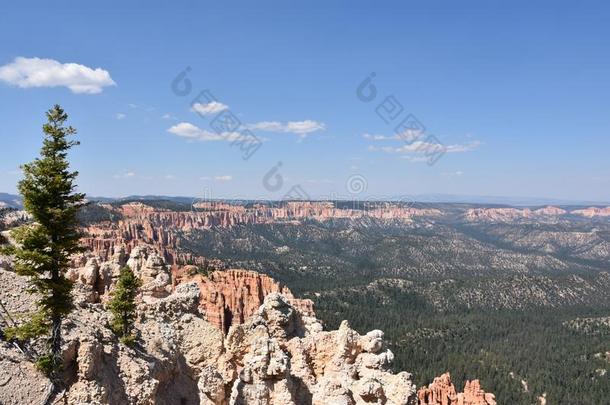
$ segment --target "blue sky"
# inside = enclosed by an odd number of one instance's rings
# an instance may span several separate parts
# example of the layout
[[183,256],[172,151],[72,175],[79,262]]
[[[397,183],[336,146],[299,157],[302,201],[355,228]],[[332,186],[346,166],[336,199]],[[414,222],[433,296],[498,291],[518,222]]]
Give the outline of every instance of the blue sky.
[[[79,187],[89,195],[117,196],[151,194],[227,197],[280,198],[297,185],[311,197],[355,197],[434,193],[544,197],[577,200],[610,201],[610,15],[610,6],[601,2],[502,2],[488,1],[434,2],[278,2],[174,2],[170,5],[148,1],[126,5],[121,2],[47,2],[4,5],[0,14],[0,138],[0,191],[15,192],[19,165],[34,158],[39,148],[44,111],[57,102],[66,109],[82,143],[71,155],[73,166],[80,171]],[[404,107],[396,121],[412,113],[425,127],[424,144],[433,134],[446,152],[434,165],[427,164],[424,152],[395,134],[395,120],[387,124],[375,111],[390,95]],[[232,142],[247,128],[263,145],[248,160]],[[218,112],[230,113],[242,123],[236,133],[216,133],[210,124]],[[192,93],[182,97],[172,92],[172,80],[188,66]],[[356,95],[357,86],[374,71],[375,100],[363,103]],[[191,111],[193,98],[205,88],[215,95],[218,105],[201,102],[200,111],[218,111],[204,116]],[[351,188],[354,179],[364,184],[362,191]],[[283,182],[276,185],[274,174],[279,173]],[[265,176],[281,161],[278,171]]]

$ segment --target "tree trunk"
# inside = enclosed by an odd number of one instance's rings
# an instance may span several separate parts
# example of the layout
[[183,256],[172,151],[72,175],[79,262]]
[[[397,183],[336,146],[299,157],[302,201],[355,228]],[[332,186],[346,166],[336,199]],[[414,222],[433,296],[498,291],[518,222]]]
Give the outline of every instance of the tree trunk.
[[[60,314],[56,313],[56,309],[52,309],[51,317],[52,323],[51,348],[51,354],[53,357],[53,375],[56,380],[60,370],[59,371],[60,364],[57,364],[61,356],[61,334],[62,318]],[[51,269],[51,280],[58,282],[61,278],[59,257],[55,256],[53,266]],[[58,239],[57,235],[52,235],[53,247],[57,244]],[[52,294],[55,295],[57,291],[53,291]]]
[[61,356],[61,331],[62,321],[61,317],[57,315],[53,315],[52,320],[52,325],[51,348],[51,352],[55,359],[59,359]]
[[51,405],[55,403],[56,396],[59,392],[60,388],[63,384],[61,380],[61,372],[63,361],[61,350],[61,332],[62,318],[57,315],[52,315],[52,325],[51,340],[50,344],[51,348],[52,364],[53,368],[50,377],[51,383],[50,392],[43,405]]

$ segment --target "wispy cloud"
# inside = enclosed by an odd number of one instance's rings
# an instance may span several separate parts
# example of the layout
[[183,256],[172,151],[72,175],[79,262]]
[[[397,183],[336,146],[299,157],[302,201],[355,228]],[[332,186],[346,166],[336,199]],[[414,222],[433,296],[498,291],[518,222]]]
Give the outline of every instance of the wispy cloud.
[[117,120],[121,120],[126,118],[126,114],[122,113],[117,113],[115,116],[115,117]]
[[464,173],[460,170],[456,171],[450,172],[445,172],[441,173],[441,175],[447,177],[451,177],[462,176]]
[[398,135],[393,135],[389,136],[383,135],[377,135],[365,133],[362,136],[364,139],[376,141],[391,140],[396,140],[400,139]]
[[466,144],[460,144],[448,145],[446,151],[449,153],[454,153],[467,152],[475,150],[481,145],[481,141],[473,141]]
[[196,112],[202,115],[210,115],[215,114],[228,109],[228,106],[222,103],[215,101],[206,104],[202,103],[196,103],[191,107],[191,111]]
[[220,176],[215,176],[214,179],[215,181],[222,182],[227,182],[232,180],[234,178],[230,175],[222,175]]
[[[284,133],[295,134],[302,138],[306,137],[308,134],[326,129],[326,124],[312,120],[304,120],[302,121],[289,121],[285,122],[277,121],[263,121],[252,123],[243,124],[241,129],[255,130],[273,133]],[[208,103],[197,103],[193,104],[190,110],[203,116],[216,114],[229,109],[229,106],[217,101],[213,101]],[[171,118],[168,114],[167,118]]]
[[400,156],[400,158],[407,160],[414,163],[427,162],[429,161],[429,158],[427,156],[417,155],[402,155],[404,156]]
[[465,144],[457,144],[445,145],[435,142],[429,142],[425,140],[418,140],[413,142],[404,144],[399,146],[382,146],[368,145],[368,151],[379,151],[387,153],[410,154],[410,153],[419,154],[450,153],[461,153],[476,150],[481,145],[481,141],[472,141]]
[[126,172],[118,174],[115,174],[113,177],[117,179],[122,179],[131,178],[136,176],[136,173],[132,171],[128,171]]
[[[366,133],[361,136],[368,141],[399,141],[399,144],[393,143],[397,146],[386,146],[368,145],[368,151],[379,151],[387,153],[394,153],[404,155],[400,157],[413,162],[429,162],[429,155],[448,153],[458,153],[469,152],[477,149],[482,143],[476,139],[463,144],[456,144],[444,145],[438,141],[435,137],[426,137],[422,132],[408,130],[401,134],[385,135],[372,134]],[[472,136],[467,137],[472,139]]]
[[109,72],[100,68],[93,69],[83,65],[75,63],[61,63],[52,59],[16,57],[13,62],[0,67],[0,80],[22,88],[45,87],[66,87],[74,93],[95,94],[102,92],[104,87],[116,85],[110,76]]
[[206,142],[209,141],[227,141],[231,142],[241,140],[248,140],[249,138],[238,132],[227,132],[219,134],[209,130],[200,128],[188,122],[181,122],[169,128],[168,131],[173,134],[186,139]]
[[289,133],[304,137],[311,133],[319,131],[325,130],[326,126],[325,124],[317,121],[309,120],[305,120],[303,121],[290,121],[286,122],[272,121],[265,121],[244,125],[251,130],[258,130],[266,132],[283,133]]

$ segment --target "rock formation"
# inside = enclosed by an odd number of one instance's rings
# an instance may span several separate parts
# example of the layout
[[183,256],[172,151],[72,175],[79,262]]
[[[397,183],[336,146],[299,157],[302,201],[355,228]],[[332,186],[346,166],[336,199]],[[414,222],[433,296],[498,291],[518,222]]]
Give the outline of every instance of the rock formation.
[[156,299],[166,297],[181,284],[194,283],[200,288],[200,309],[205,319],[226,335],[231,326],[245,322],[263,303],[265,297],[272,293],[280,293],[306,317],[314,316],[312,300],[295,298],[289,289],[266,275],[251,271],[235,269],[211,272],[206,275],[200,274],[198,266],[168,266],[156,248],[147,245],[136,245],[128,256],[122,248],[115,251],[108,261],[102,261],[91,253],[75,256],[72,267],[67,274],[67,278],[77,282],[81,295],[89,303],[105,302],[119,275],[122,266],[128,265],[142,281],[141,298],[144,302],[150,302]]
[[[394,356],[384,343],[382,331],[372,331],[363,336],[351,329],[345,320],[337,331],[325,331],[314,316],[305,316],[278,292],[267,294],[262,304],[244,323],[231,326],[225,339],[219,329],[205,320],[200,310],[200,288],[194,283],[180,283],[171,294],[158,298],[153,295],[139,303],[137,320],[138,342],[133,349],[120,344],[108,327],[108,314],[100,303],[89,303],[79,288],[75,290],[77,307],[63,324],[63,353],[67,390],[63,395],[68,404],[197,404],[211,405],[244,404],[416,404],[416,390],[407,372],[393,373],[389,370]],[[0,342],[0,352],[4,371],[0,388],[0,404],[37,403],[48,393],[48,381],[35,370],[25,356],[7,342]],[[7,301],[8,294],[19,294],[25,298],[26,279],[0,269],[0,278],[12,279],[9,290],[0,284],[0,299]]]
[[436,378],[429,386],[424,386],[418,390],[417,394],[419,405],[496,405],[495,396],[482,390],[479,380],[466,381],[463,393],[457,393],[455,388],[451,380],[449,372]]
[[591,218],[594,217],[605,217],[610,216],[610,207],[601,207],[603,208],[595,207],[590,207],[583,209],[575,210],[571,212],[572,214],[579,215]]
[[168,263],[181,265],[193,264],[214,269],[223,269],[222,263],[186,253],[180,250],[176,232],[189,232],[195,229],[225,228],[245,224],[260,224],[280,222],[298,222],[307,219],[323,221],[331,219],[353,219],[370,218],[410,222],[413,217],[422,216],[440,216],[440,210],[404,207],[388,203],[373,207],[361,206],[346,208],[338,208],[331,202],[307,202],[286,202],[276,206],[257,204],[250,206],[234,205],[225,203],[203,202],[193,204],[193,209],[188,211],[174,211],[167,209],[155,208],[140,202],[125,203],[117,207],[106,204],[100,204],[108,213],[108,220],[102,220],[90,225],[85,228],[86,237],[82,239],[84,245],[104,261],[109,259],[116,248],[121,247],[128,253],[139,244],[154,245]]
[[132,249],[128,256],[122,248],[116,248],[107,261],[101,261],[99,257],[89,253],[78,255],[73,258],[72,262],[73,267],[67,273],[67,278],[73,281],[78,281],[81,289],[88,292],[87,298],[89,302],[96,302],[100,299],[105,300],[119,275],[121,267],[126,265],[131,267],[134,272],[142,281],[142,297],[145,301],[151,298],[161,298],[170,294],[172,290],[170,269],[163,258],[155,248],[147,245],[138,245]]
[[533,210],[529,208],[522,208],[524,209],[510,207],[502,208],[476,208],[468,209],[463,216],[468,220],[473,221],[483,221],[508,222],[520,219],[527,219],[547,217],[556,217],[567,214],[569,212],[559,207],[549,206]]
[[519,219],[530,219],[535,218],[540,219],[545,217],[549,218],[558,217],[569,214],[582,216],[590,218],[601,217],[606,217],[610,216],[610,207],[590,207],[568,211],[562,208],[550,206],[536,209],[524,208],[523,209],[510,207],[502,208],[477,208],[469,209],[464,213],[464,217],[470,221],[483,220],[487,221],[504,222],[513,221]]
[[263,303],[265,297],[272,293],[280,293],[296,308],[305,316],[313,316],[313,301],[306,299],[296,299],[288,288],[275,281],[270,277],[253,271],[237,270],[233,269],[224,271],[213,272],[206,276],[196,273],[195,266],[186,266],[179,268],[173,267],[173,281],[174,285],[187,282],[195,282],[200,288],[200,308],[206,320],[215,326],[226,334],[231,326],[242,323],[253,314]]
[[547,206],[533,211],[537,215],[551,216],[555,216],[564,215],[568,213],[566,210],[558,207],[552,206]]
[[[210,260],[181,250],[176,236],[176,232],[190,229],[197,224],[189,222],[184,218],[180,218],[177,212],[165,210],[157,210],[142,203],[131,203],[122,205],[118,208],[102,204],[101,206],[109,212],[109,218],[84,227],[83,232],[85,236],[81,239],[81,243],[94,255],[102,261],[109,261],[117,250],[123,250],[126,254],[130,254],[132,249],[140,245],[152,246],[158,251],[165,261],[171,264],[193,264],[206,268],[218,269],[224,267],[220,260]],[[184,216],[189,216],[191,212],[183,212]]]

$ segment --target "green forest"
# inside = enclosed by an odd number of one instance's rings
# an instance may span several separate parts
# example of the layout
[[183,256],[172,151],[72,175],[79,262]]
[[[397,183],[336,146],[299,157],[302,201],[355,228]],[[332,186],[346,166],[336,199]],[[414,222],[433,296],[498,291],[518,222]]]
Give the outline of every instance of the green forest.
[[[533,404],[545,392],[548,404],[604,404],[610,396],[610,385],[607,377],[595,370],[607,369],[609,358],[595,355],[609,350],[610,330],[601,326],[587,333],[569,328],[564,322],[577,317],[609,316],[610,309],[575,308],[515,311],[494,311],[459,309],[449,312],[437,312],[416,295],[385,291],[385,295],[392,296],[391,304],[384,303],[378,294],[339,294],[332,299],[327,295],[316,300],[317,313],[331,329],[336,328],[343,319],[348,319],[352,327],[362,333],[375,328],[384,331],[395,355],[395,370],[407,370],[413,373],[418,386],[431,382],[433,378],[448,370],[457,389],[462,389],[465,379],[479,378],[484,389],[494,393],[500,404]],[[526,382],[527,390],[521,380]]]
[[[334,329],[346,318],[361,334],[373,329],[383,330],[395,356],[394,369],[412,372],[417,386],[426,384],[448,370],[457,389],[462,389],[465,380],[478,378],[485,390],[495,394],[499,404],[537,404],[544,394],[548,404],[604,404],[610,396],[609,375],[604,372],[610,367],[610,328],[595,319],[610,316],[610,302],[607,263],[597,260],[582,261],[582,257],[596,250],[595,245],[578,244],[579,235],[592,229],[608,229],[607,223],[572,220],[556,224],[511,224],[490,226],[475,223],[465,224],[454,218],[431,226],[413,224],[410,228],[383,224],[356,226],[341,222],[318,223],[311,221],[300,226],[282,225],[256,225],[203,231],[184,236],[182,247],[205,256],[222,258],[231,266],[261,271],[285,283],[298,296],[312,299],[316,305],[316,312],[329,329]],[[571,244],[570,250],[561,245],[553,253],[541,252],[535,241],[559,233]],[[590,322],[577,322],[590,317]]]

